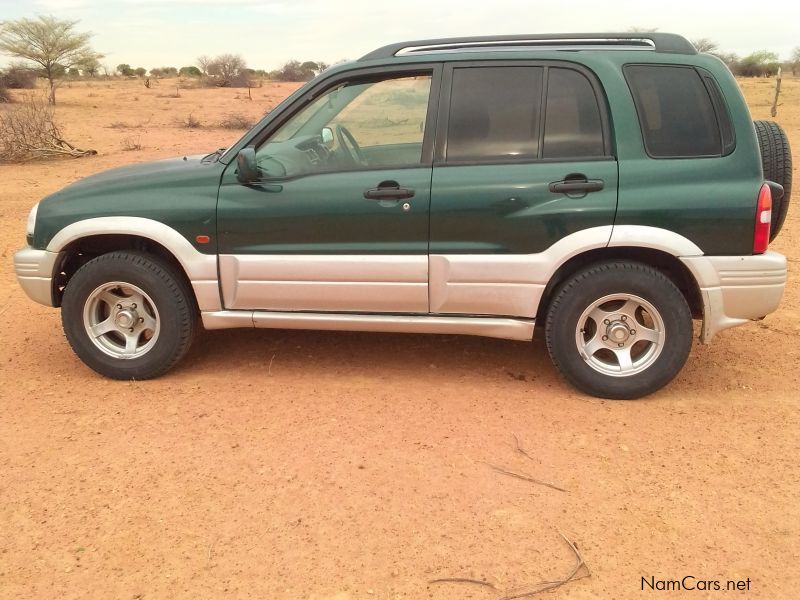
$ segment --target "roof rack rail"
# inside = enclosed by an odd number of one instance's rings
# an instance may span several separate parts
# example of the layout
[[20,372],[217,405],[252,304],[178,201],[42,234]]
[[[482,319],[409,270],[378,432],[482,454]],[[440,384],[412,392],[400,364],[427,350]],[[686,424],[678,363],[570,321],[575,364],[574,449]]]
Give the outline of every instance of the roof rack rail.
[[655,50],[654,52],[692,55],[698,52],[686,38],[676,34],[657,32],[628,32],[626,33],[591,33],[507,35],[448,38],[420,40],[395,43],[381,47],[361,57],[359,61],[390,58],[400,54],[409,54],[419,52],[449,51],[462,49],[501,48],[528,46],[551,47],[555,46],[584,47],[625,46]]

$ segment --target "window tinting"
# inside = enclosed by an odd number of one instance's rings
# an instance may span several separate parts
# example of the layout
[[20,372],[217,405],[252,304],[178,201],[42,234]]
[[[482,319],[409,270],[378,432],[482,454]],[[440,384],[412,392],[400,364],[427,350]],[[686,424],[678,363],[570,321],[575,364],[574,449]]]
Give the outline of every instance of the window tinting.
[[719,128],[711,100],[702,79],[695,69],[690,67],[651,65],[626,66],[625,75],[633,95],[647,151],[652,157],[684,157],[721,155],[721,141]]
[[447,157],[448,162],[459,161],[494,160],[503,161],[536,159],[539,152],[539,127],[541,104],[543,68],[539,67],[521,67],[458,68],[453,71],[452,92],[448,130]]
[[574,70],[559,68],[549,68],[548,73],[547,96],[545,123],[543,158],[591,157],[604,155],[603,135],[599,108],[594,91],[588,79],[582,74]]
[[722,147],[722,154],[728,154],[735,148],[735,134],[725,100],[718,83],[711,75],[705,75],[704,79],[707,85],[718,120],[721,135]]

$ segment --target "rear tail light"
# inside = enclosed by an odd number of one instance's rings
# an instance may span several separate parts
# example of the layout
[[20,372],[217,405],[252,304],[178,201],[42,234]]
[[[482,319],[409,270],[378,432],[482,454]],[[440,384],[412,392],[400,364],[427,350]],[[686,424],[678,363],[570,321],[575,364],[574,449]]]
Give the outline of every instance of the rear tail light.
[[754,254],[761,254],[767,251],[770,235],[770,228],[772,213],[772,204],[771,191],[768,185],[764,184],[761,188],[758,197],[754,232],[753,251]]

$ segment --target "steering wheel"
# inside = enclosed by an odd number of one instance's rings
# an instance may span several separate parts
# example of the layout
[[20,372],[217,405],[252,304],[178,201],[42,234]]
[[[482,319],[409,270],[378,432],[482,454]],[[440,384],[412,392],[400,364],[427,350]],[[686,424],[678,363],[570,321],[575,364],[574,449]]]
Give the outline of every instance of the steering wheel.
[[367,164],[366,158],[351,132],[343,125],[337,124],[335,127],[336,135],[338,140],[339,146],[346,150],[349,159],[355,166],[366,166]]

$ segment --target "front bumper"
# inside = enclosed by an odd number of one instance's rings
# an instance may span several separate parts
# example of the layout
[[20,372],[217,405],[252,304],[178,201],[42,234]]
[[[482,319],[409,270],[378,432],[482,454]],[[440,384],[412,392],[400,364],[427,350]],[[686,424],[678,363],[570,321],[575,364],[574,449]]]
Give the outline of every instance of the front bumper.
[[761,319],[778,308],[784,292],[787,274],[786,257],[775,252],[767,252],[761,255],[743,256],[714,256],[682,257],[682,261],[694,275],[698,283],[704,304],[704,323],[700,340],[707,344],[719,331],[755,320]]
[[54,306],[52,290],[52,281],[55,265],[59,255],[58,253],[35,249],[28,246],[15,253],[13,261],[18,282],[25,292],[32,300],[47,306]]

